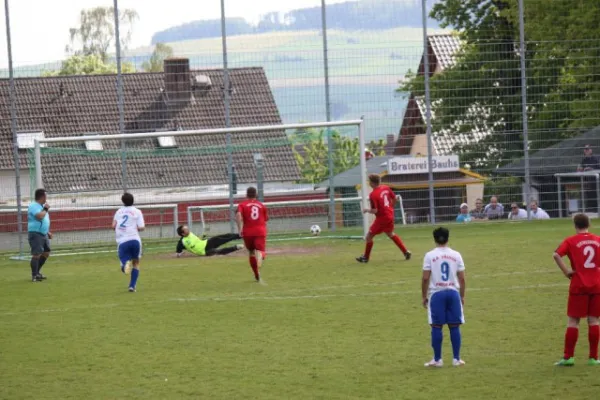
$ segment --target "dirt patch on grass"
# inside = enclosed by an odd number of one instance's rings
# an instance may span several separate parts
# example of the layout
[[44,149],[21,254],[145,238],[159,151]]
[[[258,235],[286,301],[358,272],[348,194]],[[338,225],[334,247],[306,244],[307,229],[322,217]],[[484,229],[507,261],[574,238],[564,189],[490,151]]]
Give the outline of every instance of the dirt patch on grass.
[[[329,251],[329,248],[322,246],[300,247],[302,246],[276,246],[276,247],[267,247],[267,257],[274,255],[306,255],[323,254]],[[155,259],[176,259],[175,253],[161,253],[148,255],[146,258]],[[247,257],[247,250],[240,250],[225,256],[214,256],[217,257]],[[181,258],[195,258],[200,257],[185,251],[181,256]]]

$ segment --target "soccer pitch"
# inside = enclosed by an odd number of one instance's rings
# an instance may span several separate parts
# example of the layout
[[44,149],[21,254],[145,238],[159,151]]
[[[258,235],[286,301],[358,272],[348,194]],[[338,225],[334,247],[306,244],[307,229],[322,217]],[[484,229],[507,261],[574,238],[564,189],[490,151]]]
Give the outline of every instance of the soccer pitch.
[[427,399],[435,398],[510,399],[592,398],[598,394],[600,370],[587,366],[587,326],[582,325],[574,369],[552,366],[562,355],[568,282],[553,264],[552,253],[561,240],[574,232],[569,221],[546,221],[538,223],[505,223],[463,226],[451,225],[451,246],[462,253],[468,270],[462,355],[467,364],[464,368],[452,368],[449,334],[444,330],[444,369],[426,370],[422,364],[432,358],[426,312],[420,304],[421,257],[432,248],[431,227],[397,229],[413,253],[413,260],[406,262],[391,241],[377,237],[370,264],[358,264],[354,260],[364,249],[361,241],[321,239],[306,241],[272,243],[262,273],[269,286],[256,285],[243,254],[217,258],[173,257],[174,249],[146,251],[136,294],[126,292],[128,279],[120,273],[115,253],[54,257],[43,269],[49,281],[34,284],[29,281],[29,264],[0,260],[0,398],[89,399]]

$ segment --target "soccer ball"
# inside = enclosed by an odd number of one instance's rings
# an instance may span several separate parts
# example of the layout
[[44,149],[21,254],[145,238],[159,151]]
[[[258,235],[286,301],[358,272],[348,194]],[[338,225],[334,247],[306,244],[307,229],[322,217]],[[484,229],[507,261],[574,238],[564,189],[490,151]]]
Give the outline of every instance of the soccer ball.
[[313,236],[317,236],[320,235],[321,231],[321,228],[317,225],[312,225],[310,229],[311,233]]

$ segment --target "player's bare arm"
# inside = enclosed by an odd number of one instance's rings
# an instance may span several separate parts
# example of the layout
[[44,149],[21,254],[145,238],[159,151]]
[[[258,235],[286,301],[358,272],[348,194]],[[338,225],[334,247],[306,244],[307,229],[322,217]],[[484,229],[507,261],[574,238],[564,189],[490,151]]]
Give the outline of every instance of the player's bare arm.
[[50,207],[48,203],[45,203],[43,206],[43,210],[36,214],[35,217],[37,220],[42,221],[48,213]]
[[423,271],[422,278],[422,304],[424,308],[427,308],[428,302],[428,291],[431,274],[431,270],[425,270],[427,271]]
[[240,236],[242,235],[243,225],[243,218],[241,212],[238,211],[236,214],[236,222],[238,230],[238,232],[240,235]]
[[117,221],[115,220],[113,220],[112,225],[112,229],[116,229],[117,223]]
[[370,209],[365,209],[364,208],[363,213],[375,214],[377,213],[377,209],[373,208],[368,208]]
[[459,280],[460,290],[459,288],[460,293],[461,301],[464,306],[465,302],[466,282],[465,275],[465,271],[458,271],[457,274],[458,282]]
[[576,272],[572,270],[567,267],[562,258],[559,254],[555,252],[553,255],[553,258],[556,264],[567,278],[570,279],[575,273]]

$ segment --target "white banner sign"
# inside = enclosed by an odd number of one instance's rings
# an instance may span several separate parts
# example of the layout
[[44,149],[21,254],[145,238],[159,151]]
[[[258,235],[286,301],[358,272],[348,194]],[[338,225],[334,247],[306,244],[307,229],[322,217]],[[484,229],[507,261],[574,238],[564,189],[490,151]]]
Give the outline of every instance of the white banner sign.
[[[388,174],[392,175],[403,174],[419,174],[428,172],[428,157],[396,157],[388,160]],[[452,155],[448,156],[432,156],[432,168],[433,172],[442,172],[459,171],[459,159],[458,155]]]

